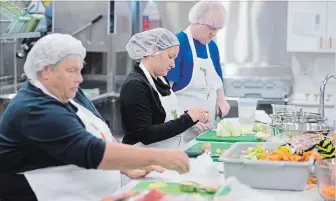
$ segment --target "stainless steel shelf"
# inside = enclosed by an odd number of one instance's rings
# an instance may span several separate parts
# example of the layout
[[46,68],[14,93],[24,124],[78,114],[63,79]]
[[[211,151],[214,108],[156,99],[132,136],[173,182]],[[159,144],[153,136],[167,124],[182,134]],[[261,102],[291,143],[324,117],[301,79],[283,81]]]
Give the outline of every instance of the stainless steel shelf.
[[120,94],[118,93],[113,92],[109,92],[107,93],[101,94],[97,96],[89,98],[93,103],[97,103],[98,102],[103,101],[110,98],[114,98],[118,99],[120,96]]
[[41,36],[41,33],[39,32],[29,32],[25,33],[21,33],[5,34],[0,34],[0,40],[11,40],[15,39],[30,38],[37,38]]

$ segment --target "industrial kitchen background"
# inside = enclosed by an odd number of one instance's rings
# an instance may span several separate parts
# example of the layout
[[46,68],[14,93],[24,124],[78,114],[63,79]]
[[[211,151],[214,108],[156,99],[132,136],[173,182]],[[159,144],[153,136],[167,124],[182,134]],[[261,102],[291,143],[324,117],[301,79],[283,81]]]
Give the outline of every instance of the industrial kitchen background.
[[[122,137],[122,130],[120,124],[118,95],[122,83],[134,64],[129,58],[125,49],[125,44],[133,34],[148,29],[158,27],[164,27],[174,32],[183,31],[188,25],[188,10],[197,2],[193,1],[64,1],[1,1],[0,29],[1,33],[0,95],[1,93],[0,114],[11,99],[26,79],[23,73],[23,65],[26,54],[37,39],[50,32],[66,33],[71,34],[82,41],[87,50],[86,64],[82,72],[84,80],[81,86],[94,103],[110,126],[113,134]],[[238,100],[242,98],[253,98],[258,99],[257,108],[271,114],[272,110],[271,104],[296,104],[317,109],[318,101],[319,87],[322,77],[331,72],[335,72],[334,53],[324,53],[313,51],[292,51],[288,49],[288,41],[294,37],[288,30],[292,25],[290,10],[295,6],[285,1],[228,1],[224,3],[228,11],[227,23],[225,28],[218,33],[216,41],[220,50],[221,59],[224,75],[224,82],[225,92],[232,108],[228,117],[236,117],[238,113]],[[325,107],[331,109],[335,106],[332,98],[336,95],[328,91]],[[313,71],[321,64],[325,67],[321,70]],[[309,87],[304,83],[305,79],[314,87]],[[302,86],[306,90],[300,90],[298,84]],[[310,5],[310,10],[317,6]]]

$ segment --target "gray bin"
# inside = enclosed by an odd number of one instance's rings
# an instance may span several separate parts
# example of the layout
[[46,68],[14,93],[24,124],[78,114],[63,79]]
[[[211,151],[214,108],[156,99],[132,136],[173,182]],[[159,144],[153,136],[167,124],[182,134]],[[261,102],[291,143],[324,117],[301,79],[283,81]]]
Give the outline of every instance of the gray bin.
[[312,158],[307,162],[298,162],[276,161],[248,160],[243,160],[239,158],[244,153],[241,153],[251,147],[255,147],[259,144],[265,147],[269,151],[273,151],[282,143],[268,142],[263,143],[236,143],[222,155],[220,159],[224,164],[224,175],[225,179],[232,177],[236,177],[240,182],[253,188],[276,190],[286,190],[301,191],[305,189],[309,177],[310,169],[314,163],[314,159]]

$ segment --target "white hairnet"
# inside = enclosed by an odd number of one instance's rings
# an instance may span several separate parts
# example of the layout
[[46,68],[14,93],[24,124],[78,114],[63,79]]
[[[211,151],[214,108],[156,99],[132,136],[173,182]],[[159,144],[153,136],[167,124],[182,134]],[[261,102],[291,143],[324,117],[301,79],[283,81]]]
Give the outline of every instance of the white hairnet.
[[84,59],[86,55],[86,50],[82,45],[81,41],[67,34],[54,33],[54,34],[47,35],[38,40],[29,53],[28,53],[26,61],[24,65],[24,71],[28,79],[38,79],[38,72],[42,70],[49,65],[55,65],[64,58],[71,55],[77,55]]
[[143,58],[144,56],[148,56],[156,54],[168,48],[175,46],[179,46],[179,42],[175,34],[164,28],[156,28],[136,34],[132,36],[132,37],[126,45],[126,49],[130,57],[130,58],[135,59],[134,60]]
[[201,1],[199,2],[193,6],[189,12],[189,21],[190,23],[207,25],[217,29],[219,29],[223,28],[225,24],[226,10],[222,2],[212,1]]

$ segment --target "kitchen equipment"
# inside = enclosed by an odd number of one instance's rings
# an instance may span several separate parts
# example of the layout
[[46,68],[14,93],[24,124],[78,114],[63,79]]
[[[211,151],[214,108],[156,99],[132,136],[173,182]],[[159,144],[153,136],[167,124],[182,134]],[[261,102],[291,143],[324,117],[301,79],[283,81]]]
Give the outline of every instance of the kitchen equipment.
[[327,83],[330,78],[332,78],[336,79],[336,73],[331,73],[327,75],[326,75],[324,79],[322,81],[320,87],[320,93],[319,97],[320,95],[319,108],[318,113],[322,115],[321,116],[324,120],[324,106],[325,92],[325,88]]
[[[211,148],[211,157],[214,159],[212,160],[216,162],[220,161],[218,159],[221,154],[217,153],[217,150],[221,150],[220,151],[229,149],[232,145],[231,143],[222,143],[210,142]],[[206,142],[198,142],[184,151],[190,157],[196,157],[203,154],[204,153],[202,150],[202,145]]]
[[[138,180],[138,183],[134,186],[132,190],[141,191],[145,190],[156,189],[162,192],[167,193],[172,195],[176,195],[189,194],[187,193],[185,193],[180,190],[180,185],[179,183],[167,182],[158,181],[144,180]],[[202,197],[207,198],[213,198],[214,196],[213,194],[203,193],[199,192],[199,193],[188,193],[190,194],[196,194]],[[230,188],[226,188],[221,191],[221,196],[224,196],[228,194],[230,190],[228,189]]]
[[253,124],[255,121],[255,117],[258,100],[259,99],[251,99],[245,98],[242,98],[238,99],[238,109],[239,123],[244,124],[249,124],[253,125]]
[[85,25],[81,28],[77,30],[70,35],[75,36],[79,33],[91,26],[97,22],[101,19],[102,19],[103,15],[99,15],[90,22]]
[[253,134],[249,134],[236,137],[220,137],[216,136],[216,131],[210,130],[212,131],[208,131],[202,134],[195,139],[198,141],[202,141],[219,142],[226,142],[230,143],[241,142],[261,142],[261,140],[256,139],[255,135]]
[[225,65],[222,67],[224,78],[224,87],[225,95],[229,97],[250,98],[273,99],[284,99],[288,97],[292,94],[293,86],[293,77],[291,67],[272,66],[266,67],[259,67],[257,66],[249,67],[237,65]]
[[224,175],[225,179],[232,177],[236,177],[240,182],[253,188],[276,190],[290,190],[301,191],[305,189],[309,177],[310,169],[313,165],[315,159],[311,158],[308,162],[298,162],[276,161],[254,160],[240,159],[241,153],[251,147],[253,148],[259,145],[264,146],[269,151],[275,151],[282,143],[263,142],[265,143],[236,143],[219,158],[224,164]]
[[304,112],[301,108],[295,106],[289,105],[281,106],[273,105],[274,113],[270,115],[272,122],[270,125],[271,127],[286,133],[287,135],[291,135],[302,134],[306,132],[318,132],[327,133],[330,131],[335,130],[335,126],[332,126],[325,123],[326,119],[323,118],[321,114],[308,112]]

